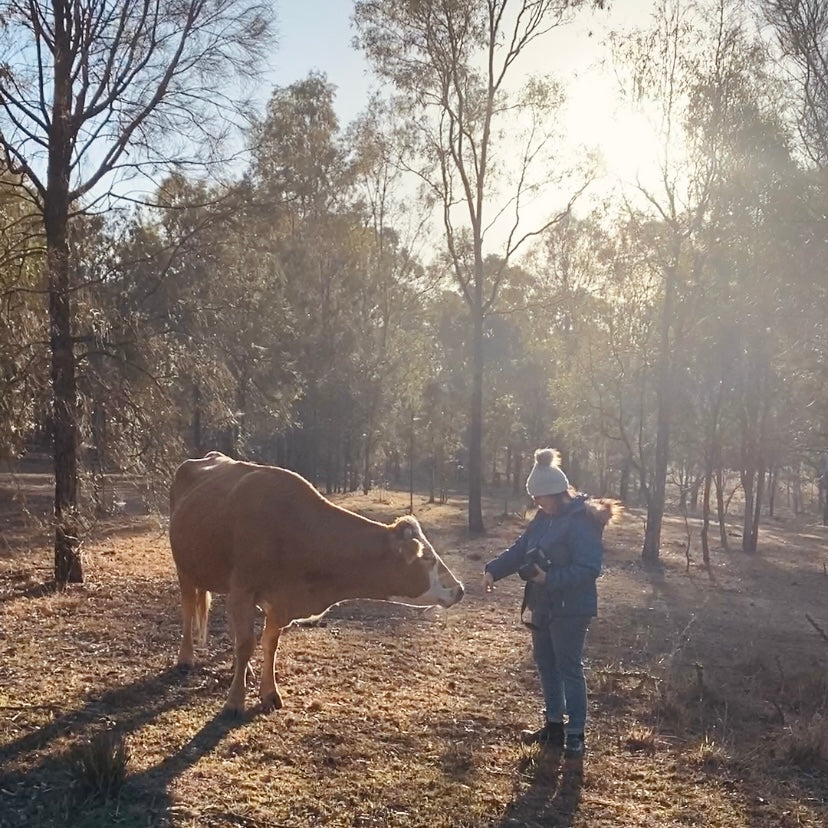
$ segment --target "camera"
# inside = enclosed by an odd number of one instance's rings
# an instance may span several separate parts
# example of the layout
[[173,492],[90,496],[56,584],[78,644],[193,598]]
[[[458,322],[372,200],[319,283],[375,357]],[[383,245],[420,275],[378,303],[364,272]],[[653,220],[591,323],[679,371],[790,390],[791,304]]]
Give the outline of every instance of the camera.
[[518,574],[521,579],[525,581],[531,580],[536,574],[536,567],[545,572],[549,567],[549,562],[538,547],[532,547],[526,553],[523,564],[518,570]]

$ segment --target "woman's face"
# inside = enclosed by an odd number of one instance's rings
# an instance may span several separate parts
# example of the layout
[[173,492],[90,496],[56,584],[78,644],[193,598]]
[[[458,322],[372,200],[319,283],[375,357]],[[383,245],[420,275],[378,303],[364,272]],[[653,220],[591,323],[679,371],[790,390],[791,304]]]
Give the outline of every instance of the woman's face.
[[560,504],[560,496],[556,494],[546,495],[534,496],[533,499],[536,505],[547,514],[554,515],[558,513]]

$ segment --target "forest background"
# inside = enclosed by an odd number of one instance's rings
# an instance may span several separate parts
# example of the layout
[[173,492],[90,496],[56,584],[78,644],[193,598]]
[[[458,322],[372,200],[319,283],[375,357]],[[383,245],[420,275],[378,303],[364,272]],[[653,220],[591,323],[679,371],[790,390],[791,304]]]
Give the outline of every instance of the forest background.
[[81,543],[93,520],[115,508],[107,474],[136,475],[162,493],[179,460],[213,450],[296,469],[326,492],[424,487],[436,501],[453,488],[468,491],[469,530],[483,532],[481,494],[496,491],[517,504],[534,447],[557,445],[577,487],[647,508],[643,558],[657,561],[664,508],[697,509],[706,561],[711,524],[726,547],[725,514],[737,502],[743,516],[742,549],[756,551],[760,521],[783,495],[792,511],[820,508],[826,518],[828,435],[826,226],[828,141],[828,4],[815,0],[658,2],[647,25],[611,36],[609,72],[631,114],[618,124],[616,154],[629,162],[610,189],[602,159],[577,152],[560,132],[566,81],[536,72],[545,39],[604,5],[566,2],[354,3],[354,31],[384,89],[350,125],[337,122],[334,84],[319,72],[273,90],[263,112],[247,104],[273,31],[270,3],[185,2],[154,16],[146,4],[1,2],[0,140],[5,155],[0,202],[0,454],[14,470],[39,451],[49,453],[55,474],[55,580],[83,580]]

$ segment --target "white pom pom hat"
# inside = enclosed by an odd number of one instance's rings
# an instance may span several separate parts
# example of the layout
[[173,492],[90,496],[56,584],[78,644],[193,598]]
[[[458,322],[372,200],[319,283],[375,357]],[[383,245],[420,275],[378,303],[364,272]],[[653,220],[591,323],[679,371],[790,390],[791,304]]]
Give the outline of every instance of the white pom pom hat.
[[526,483],[526,489],[529,495],[533,497],[547,495],[560,494],[566,492],[569,487],[569,482],[565,474],[559,467],[561,456],[557,450],[552,448],[544,448],[535,450],[534,459],[534,464],[528,476]]

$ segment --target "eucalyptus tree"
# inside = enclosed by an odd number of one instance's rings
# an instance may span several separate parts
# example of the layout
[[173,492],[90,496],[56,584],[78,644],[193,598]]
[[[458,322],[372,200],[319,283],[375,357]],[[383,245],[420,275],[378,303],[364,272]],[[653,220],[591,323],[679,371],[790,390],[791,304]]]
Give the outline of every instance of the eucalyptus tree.
[[[264,116],[251,133],[254,160],[250,174],[254,203],[259,211],[264,242],[284,275],[285,297],[296,325],[295,369],[303,387],[295,406],[294,422],[284,435],[285,460],[315,480],[321,476],[327,489],[353,484],[358,465],[362,465],[363,487],[367,487],[372,455],[380,440],[378,433],[404,377],[405,356],[412,348],[402,345],[406,318],[413,325],[418,317],[415,286],[420,267],[391,221],[403,218],[404,212],[393,208],[393,160],[379,120],[368,112],[343,134],[334,109],[334,87],[323,74],[311,73],[307,78],[274,90]],[[271,231],[265,230],[265,216],[270,219]]]
[[[396,4],[376,0],[356,0],[354,17],[360,45],[380,77],[390,82],[396,94],[394,105],[407,124],[413,153],[409,166],[440,214],[453,282],[470,310],[470,399],[468,441],[469,500],[468,515],[470,531],[482,532],[483,343],[484,320],[497,306],[499,292],[507,266],[528,240],[559,219],[566,209],[530,226],[526,219],[527,204],[547,194],[554,178],[554,115],[562,95],[550,78],[521,78],[521,59],[542,46],[544,34],[566,22],[577,7],[587,3],[569,0],[450,0],[405,0]],[[502,267],[488,273],[484,263],[490,254],[498,254]]]
[[265,242],[270,226],[251,207],[251,189],[245,183],[215,187],[174,174],[164,181],[154,197],[156,208],[144,211],[117,248],[117,275],[110,280],[110,291],[116,298],[116,317],[132,336],[127,338],[138,353],[143,375],[165,394],[167,406],[155,405],[151,412],[158,417],[159,434],[164,416],[173,416],[178,426],[168,425],[174,452],[202,453],[211,445],[236,456],[273,456],[269,438],[288,420],[296,389],[291,356],[294,326],[284,297],[284,275]]
[[[802,226],[810,237],[799,250],[798,261],[809,264],[799,270],[798,283],[805,282],[808,286],[814,303],[807,307],[821,307],[828,301],[828,283],[823,252],[818,255],[820,263],[814,262],[813,249],[821,247],[826,235],[826,214],[824,206],[827,197],[826,174],[828,166],[828,6],[826,0],[757,0],[756,5],[769,28],[774,55],[779,62],[789,105],[788,114],[799,140],[798,147],[806,162],[809,173],[803,182],[802,204],[807,210],[801,217]],[[820,419],[807,429],[810,436],[802,450],[813,466],[828,445],[828,421],[824,404],[813,405],[820,398],[818,393],[809,408],[811,417]],[[800,352],[812,367],[824,361],[811,359],[814,351],[824,353],[828,345],[828,326],[823,313],[819,322],[811,327],[812,335]],[[825,501],[823,520],[828,525],[828,497]],[[825,372],[823,367],[816,371],[824,386]]]
[[758,0],[757,4],[774,37],[778,52],[793,82],[788,87],[789,99],[792,103],[796,127],[804,150],[813,164],[821,168],[828,166],[828,61],[828,2],[824,0]]
[[746,37],[742,6],[727,0],[716,0],[708,4],[685,3],[681,0],[658,0],[651,27],[620,47],[624,63],[632,69],[632,83],[646,111],[653,113],[661,147],[658,162],[659,175],[651,182],[638,180],[631,215],[658,222],[664,230],[652,261],[654,272],[660,276],[658,338],[654,359],[656,427],[650,492],[642,557],[649,562],[658,560],[671,448],[671,432],[676,411],[678,363],[683,343],[693,324],[704,278],[706,249],[700,241],[711,222],[711,197],[721,177],[732,118],[731,108],[756,50]]
[[6,164],[41,217],[46,250],[44,289],[48,292],[55,489],[55,577],[58,585],[83,580],[78,513],[78,432],[72,298],[75,287],[68,249],[68,228],[77,213],[105,196],[115,177],[159,169],[172,161],[196,164],[215,156],[204,146],[224,134],[240,109],[235,102],[241,87],[259,72],[261,51],[268,41],[269,3],[258,0],[186,0],[173,4],[155,0],[116,2],[110,0],[33,0],[27,3],[0,1],[0,17],[3,33],[0,49],[0,141]]
[[[438,281],[422,268],[422,250],[427,241],[427,207],[412,197],[405,185],[405,141],[400,139],[400,127],[386,102],[374,95],[366,108],[349,127],[345,136],[355,212],[367,232],[366,261],[362,340],[364,353],[363,376],[360,385],[363,403],[363,491],[367,493],[371,466],[376,448],[387,435],[382,434],[388,408],[393,404],[396,389],[411,368],[413,351],[421,352],[422,347],[412,322],[421,316]],[[435,431],[429,431],[432,443]]]

